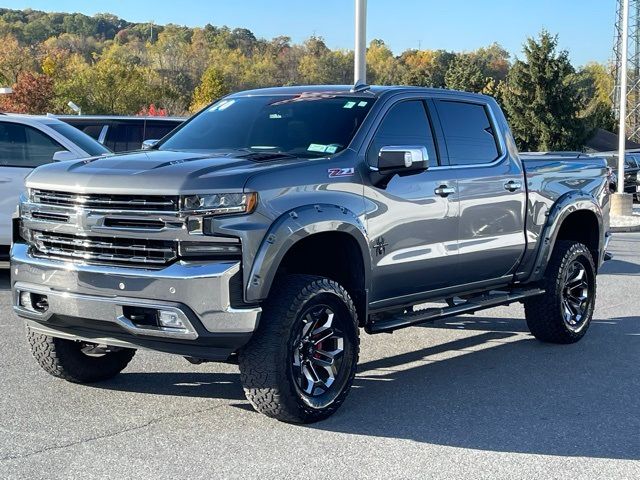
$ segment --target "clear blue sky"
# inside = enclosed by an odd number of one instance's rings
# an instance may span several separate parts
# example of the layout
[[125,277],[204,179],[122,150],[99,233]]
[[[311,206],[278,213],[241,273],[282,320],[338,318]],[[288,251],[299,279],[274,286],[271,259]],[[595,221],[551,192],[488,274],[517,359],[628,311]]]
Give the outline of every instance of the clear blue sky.
[[[497,41],[513,54],[521,55],[521,45],[527,36],[534,36],[543,28],[560,35],[560,46],[570,52],[571,58],[576,66],[592,61],[606,62],[610,59],[613,41],[616,0],[457,0],[368,0],[368,39],[381,38],[397,53],[409,48],[444,49],[458,51],[471,50]],[[129,21],[144,22],[152,20],[159,24],[173,23],[191,26],[201,26],[207,23],[249,28],[259,37],[270,38],[285,34],[298,43],[313,34],[324,37],[327,44],[333,48],[353,48],[353,0],[347,0],[156,0],[2,0],[2,8],[30,8],[47,11],[78,12],[90,15],[100,12],[112,13]]]

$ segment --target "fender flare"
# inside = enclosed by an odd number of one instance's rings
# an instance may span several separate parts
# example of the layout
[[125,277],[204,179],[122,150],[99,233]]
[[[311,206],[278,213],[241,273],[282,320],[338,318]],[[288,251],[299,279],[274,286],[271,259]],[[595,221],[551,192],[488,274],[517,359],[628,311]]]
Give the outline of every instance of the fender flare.
[[328,204],[316,204],[297,207],[281,215],[268,230],[255,256],[248,278],[245,295],[247,301],[252,302],[263,300],[267,297],[280,264],[287,253],[297,242],[314,234],[329,232],[343,232],[352,236],[357,242],[360,247],[364,268],[364,286],[368,290],[371,261],[369,253],[369,243],[366,228],[360,219],[351,211],[344,207]]
[[[571,192],[562,196],[556,201],[548,212],[546,225],[539,240],[539,246],[531,277],[528,281],[537,281],[542,279],[547,265],[551,257],[557,238],[557,236],[563,223],[568,216],[579,211],[589,211],[595,214],[598,224],[598,251],[599,257],[604,245],[603,218],[602,209],[595,198],[591,195],[583,191],[578,192]],[[595,258],[596,265],[599,265],[599,259]]]

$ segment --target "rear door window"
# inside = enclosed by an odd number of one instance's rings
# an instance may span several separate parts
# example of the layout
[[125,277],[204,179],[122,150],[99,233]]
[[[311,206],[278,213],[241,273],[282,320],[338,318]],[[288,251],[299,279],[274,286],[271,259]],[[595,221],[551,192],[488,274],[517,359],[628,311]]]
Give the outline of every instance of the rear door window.
[[170,132],[180,124],[179,122],[159,122],[147,121],[146,126],[144,137],[144,140],[152,139],[153,140],[158,140],[162,138]]
[[140,149],[143,141],[144,124],[144,120],[139,121],[120,121],[112,122],[107,133],[105,144],[110,149],[115,152],[120,152]]
[[457,101],[441,100],[435,100],[435,104],[441,122],[449,157],[450,165],[468,165],[492,163],[499,158],[501,154],[494,127],[490,119],[486,106],[481,104]]

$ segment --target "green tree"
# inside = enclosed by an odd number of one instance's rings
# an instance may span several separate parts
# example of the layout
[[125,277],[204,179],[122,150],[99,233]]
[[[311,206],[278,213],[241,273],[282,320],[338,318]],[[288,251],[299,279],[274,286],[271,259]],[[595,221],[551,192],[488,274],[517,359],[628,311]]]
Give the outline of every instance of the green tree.
[[399,58],[399,67],[400,83],[407,85],[443,88],[446,86],[445,76],[451,64],[456,57],[454,53],[441,50],[407,50]]
[[221,74],[214,66],[210,66],[205,72],[200,83],[195,89],[191,103],[190,110],[191,112],[195,112],[202,108],[213,101],[227,94],[228,90],[225,85]]
[[445,80],[446,88],[451,89],[479,93],[483,92],[490,81],[483,73],[481,63],[476,57],[469,54],[459,54],[451,64],[445,76]]
[[529,37],[524,46],[525,61],[516,60],[508,75],[503,100],[516,141],[522,150],[568,150],[581,149],[587,134],[586,122],[580,117],[581,105],[579,93],[572,79],[574,70],[569,61],[567,51],[557,51],[558,38],[543,30],[537,40]]
[[614,88],[614,79],[612,71],[604,65],[597,63],[589,63],[577,72],[574,78],[576,84],[580,95],[583,108],[581,116],[585,118],[589,131],[593,133],[599,128],[611,131],[615,131],[616,125],[612,100],[610,95]]

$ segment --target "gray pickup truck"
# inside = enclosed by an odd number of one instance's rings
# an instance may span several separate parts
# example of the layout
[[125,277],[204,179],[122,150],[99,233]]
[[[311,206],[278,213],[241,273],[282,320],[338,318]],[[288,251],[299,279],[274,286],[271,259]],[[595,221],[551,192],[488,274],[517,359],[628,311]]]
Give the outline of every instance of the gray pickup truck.
[[192,361],[238,361],[246,397],[258,411],[287,422],[312,422],[328,417],[342,404],[354,379],[359,351],[359,330],[374,334],[513,302],[524,302],[527,323],[534,337],[549,343],[576,343],[589,328],[595,302],[597,273],[607,254],[609,198],[605,160],[595,158],[569,159],[551,156],[521,160],[501,109],[491,97],[423,88],[318,86],[263,89],[232,94],[201,111],[148,151],[52,164],[37,168],[29,177],[14,226],[11,266],[14,309],[26,322],[33,356],[48,373],[72,382],[92,382],[111,378],[124,369],[139,348],[181,355]]

